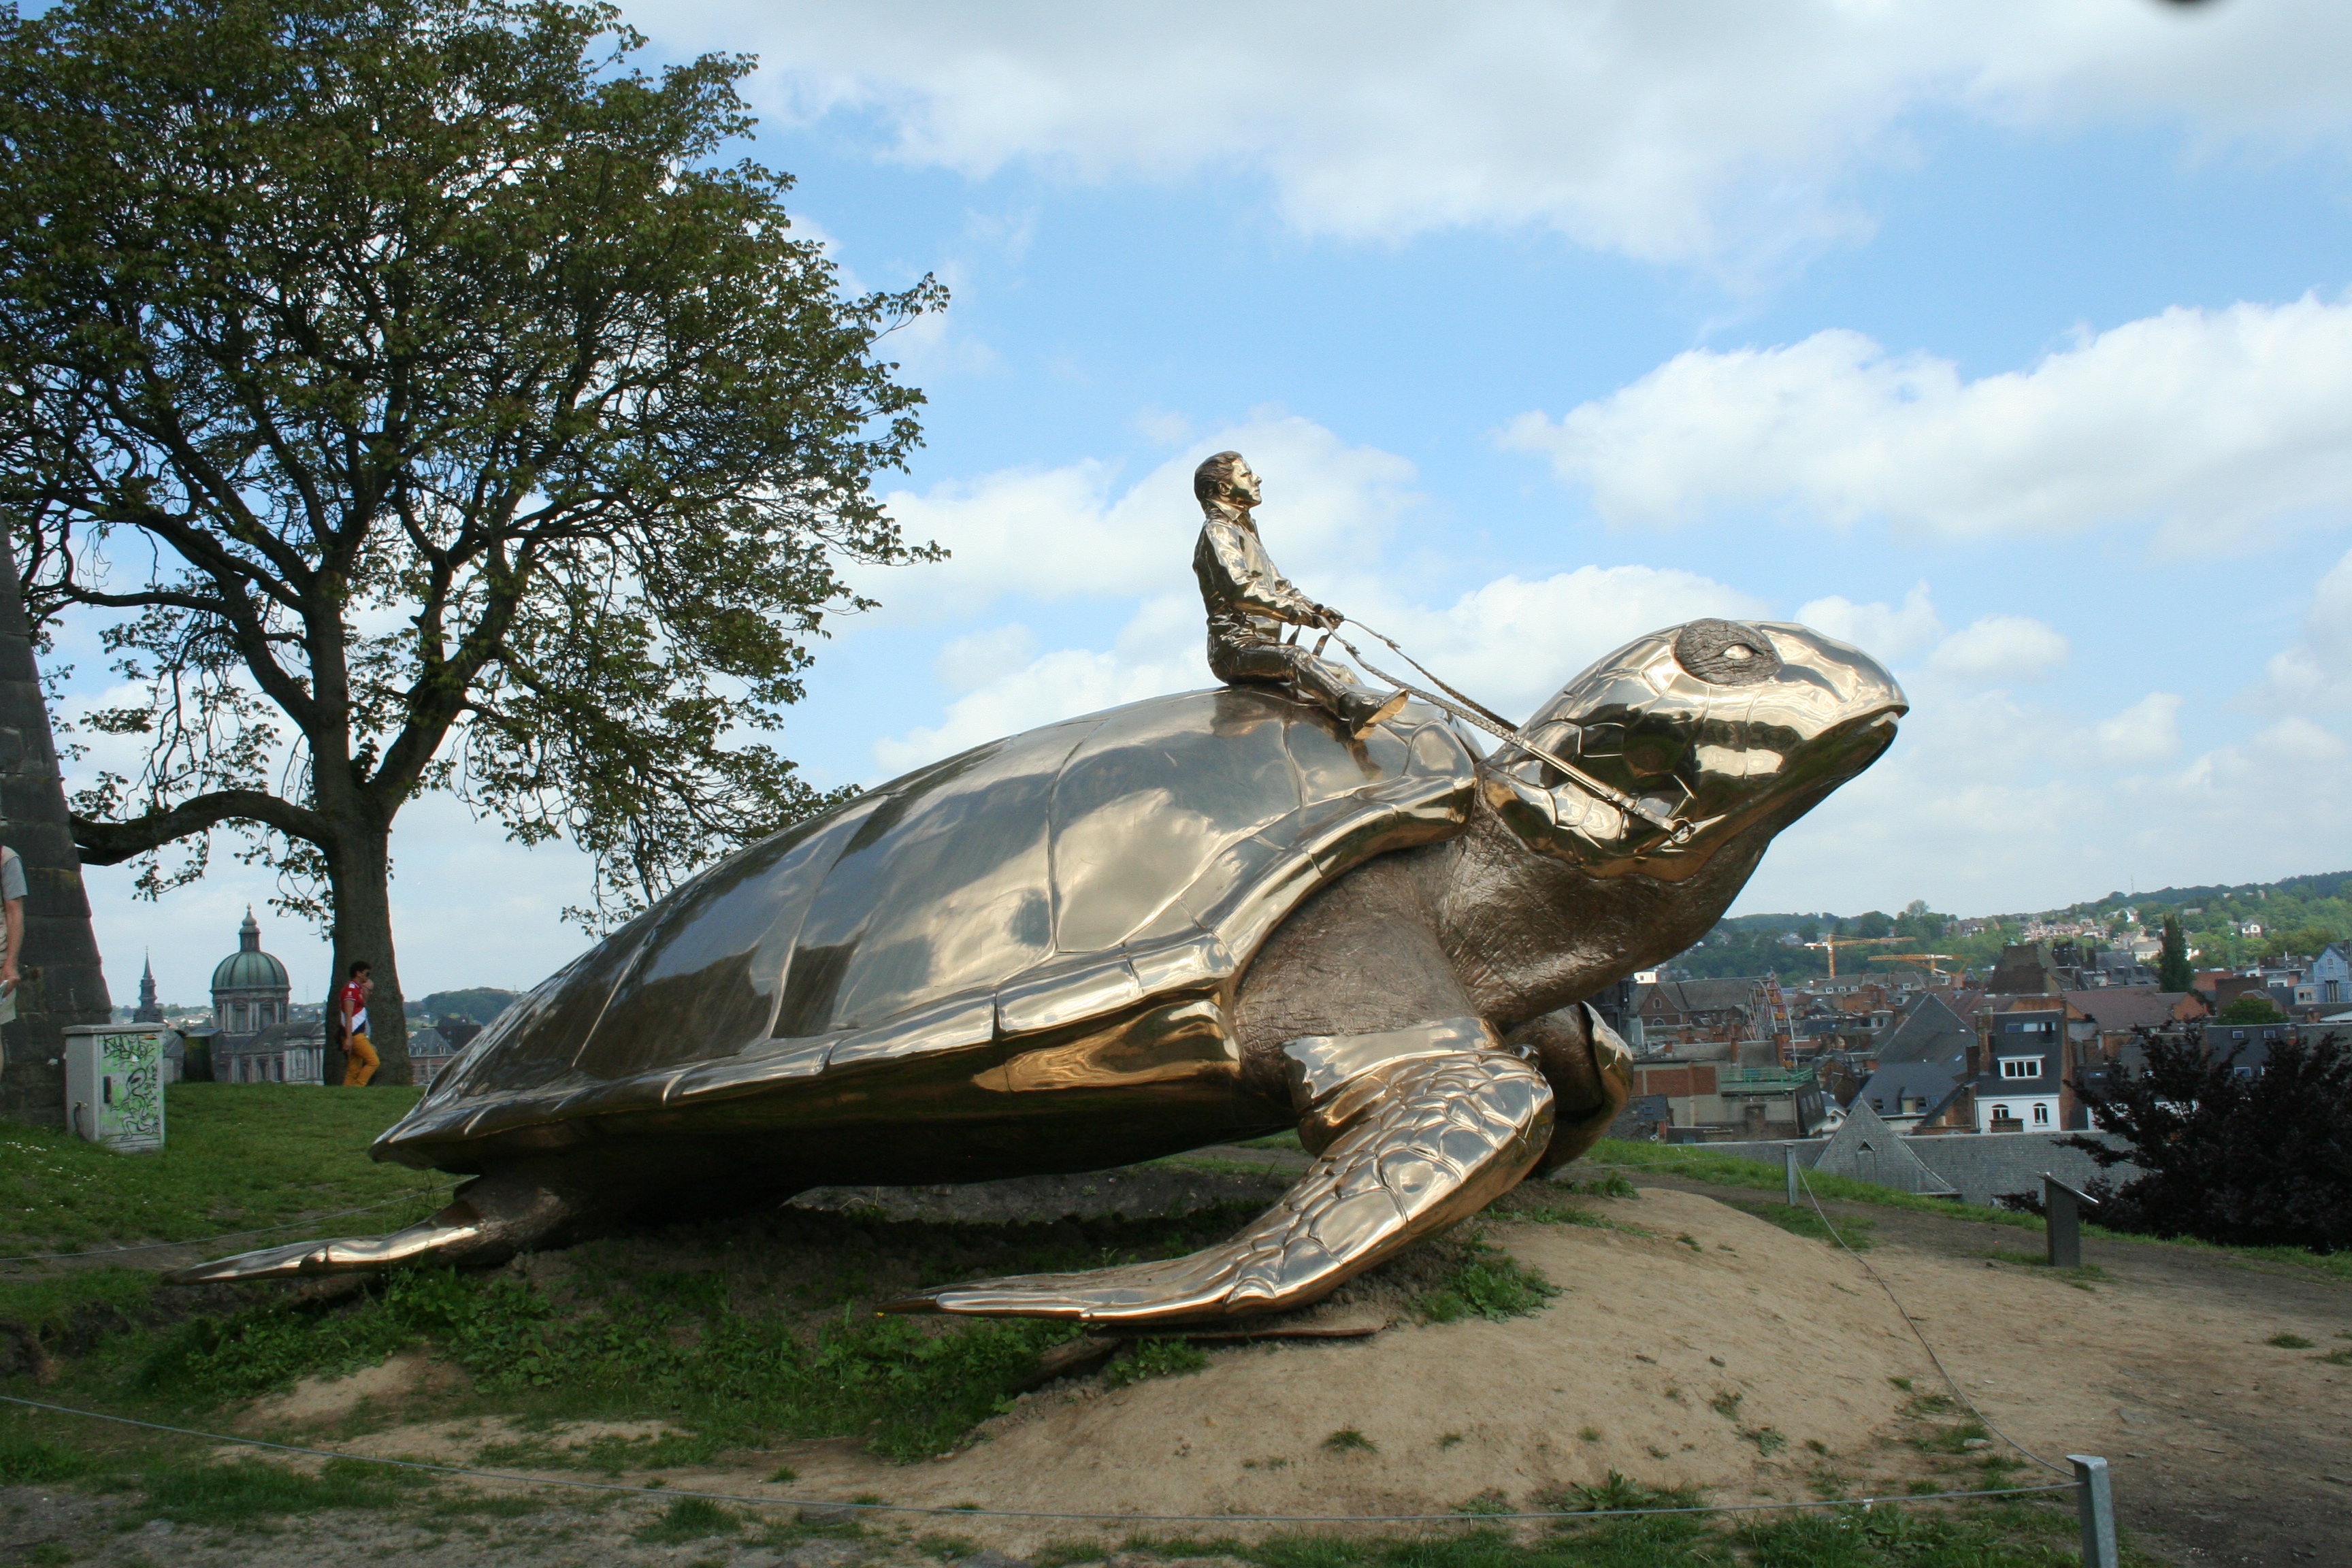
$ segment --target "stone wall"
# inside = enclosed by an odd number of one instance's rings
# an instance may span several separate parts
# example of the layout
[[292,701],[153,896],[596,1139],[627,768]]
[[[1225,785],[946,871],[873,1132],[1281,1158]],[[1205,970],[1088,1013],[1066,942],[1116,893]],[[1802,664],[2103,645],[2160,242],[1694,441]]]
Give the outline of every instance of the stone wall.
[[[2086,1152],[2063,1145],[2072,1134],[2032,1132],[1903,1137],[1899,1143],[1959,1192],[1958,1202],[1990,1205],[2002,1194],[2022,1191],[2039,1192],[2044,1172],[2078,1188],[2103,1172]],[[1689,1149],[1780,1165],[1789,1141],[1744,1141],[1685,1145]],[[1826,1145],[1826,1139],[1794,1141],[1800,1164],[1812,1169]],[[2105,1173],[2118,1184],[2140,1173],[2127,1163]],[[2121,1140],[2102,1134],[2112,1147],[2123,1147]]]

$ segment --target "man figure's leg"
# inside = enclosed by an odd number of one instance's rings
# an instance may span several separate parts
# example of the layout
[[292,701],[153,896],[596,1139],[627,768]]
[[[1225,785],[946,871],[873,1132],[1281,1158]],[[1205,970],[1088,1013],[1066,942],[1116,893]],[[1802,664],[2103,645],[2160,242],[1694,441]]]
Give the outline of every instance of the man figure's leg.
[[346,1040],[347,1066],[343,1080],[344,1087],[362,1087],[370,1082],[379,1065],[379,1058],[366,1034],[353,1034]]
[[1280,683],[1291,685],[1302,695],[1338,716],[1352,734],[1360,734],[1394,712],[1406,700],[1404,692],[1384,693],[1364,687],[1349,669],[1291,645],[1272,641],[1243,644],[1212,644],[1210,662],[1213,674],[1228,684]]

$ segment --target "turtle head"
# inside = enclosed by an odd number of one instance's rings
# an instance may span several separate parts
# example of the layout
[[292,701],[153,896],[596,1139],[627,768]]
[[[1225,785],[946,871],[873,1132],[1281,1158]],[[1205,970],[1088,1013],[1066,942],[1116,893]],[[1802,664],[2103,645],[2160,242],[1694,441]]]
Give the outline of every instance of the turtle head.
[[1529,847],[1603,877],[1639,875],[1678,882],[1699,872],[1724,846],[1760,826],[1768,837],[1873,763],[1890,744],[1907,702],[1890,673],[1862,651],[1798,625],[1702,619],[1639,637],[1598,662],[1542,707],[1521,731],[1525,738],[1567,769],[1507,746],[1489,759],[1482,784],[1487,803]]

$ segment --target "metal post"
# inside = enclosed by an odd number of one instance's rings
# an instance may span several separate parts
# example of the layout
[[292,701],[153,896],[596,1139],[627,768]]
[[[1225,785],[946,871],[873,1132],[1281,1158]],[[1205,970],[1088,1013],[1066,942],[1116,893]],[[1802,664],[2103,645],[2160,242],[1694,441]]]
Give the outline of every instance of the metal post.
[[1787,1205],[1793,1207],[1799,1205],[1801,1196],[1799,1170],[1796,1152],[1793,1144],[1784,1145],[1784,1170]]
[[2043,1178],[2044,1188],[2046,1258],[2052,1268],[2077,1268],[2081,1266],[2080,1210],[2084,1205],[2095,1206],[2097,1202],[2045,1172]]
[[2068,1455],[2075,1474],[2082,1544],[2081,1558],[2084,1568],[2118,1568],[2119,1555],[2114,1515],[2110,1471],[2105,1458],[2081,1455]]

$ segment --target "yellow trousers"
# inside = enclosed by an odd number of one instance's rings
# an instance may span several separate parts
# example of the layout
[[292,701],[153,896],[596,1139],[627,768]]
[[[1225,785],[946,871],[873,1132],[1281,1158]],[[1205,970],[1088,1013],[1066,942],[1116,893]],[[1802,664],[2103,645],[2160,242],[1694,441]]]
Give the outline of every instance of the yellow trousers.
[[379,1058],[369,1038],[364,1033],[350,1035],[346,1040],[347,1065],[342,1082],[344,1087],[359,1087],[368,1084],[378,1068]]

